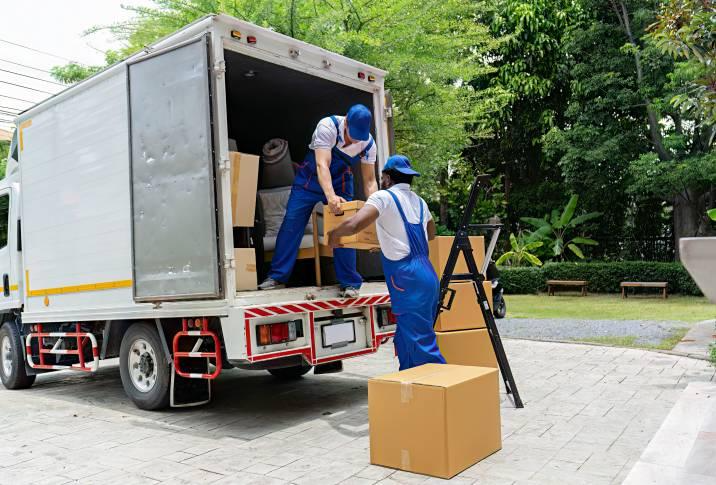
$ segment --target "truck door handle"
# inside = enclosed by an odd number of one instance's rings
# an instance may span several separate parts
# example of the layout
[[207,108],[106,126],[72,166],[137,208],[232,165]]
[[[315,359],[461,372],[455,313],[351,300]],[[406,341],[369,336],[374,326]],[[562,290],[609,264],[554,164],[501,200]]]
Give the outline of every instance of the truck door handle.
[[3,274],[3,293],[5,297],[9,297],[10,295],[10,291],[9,276],[7,273]]

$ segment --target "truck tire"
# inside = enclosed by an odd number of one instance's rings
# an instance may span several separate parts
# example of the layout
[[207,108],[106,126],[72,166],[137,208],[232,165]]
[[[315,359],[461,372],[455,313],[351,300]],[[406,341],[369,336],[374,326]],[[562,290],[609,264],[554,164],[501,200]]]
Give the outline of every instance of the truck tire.
[[14,390],[17,389],[25,389],[31,387],[35,381],[36,375],[27,375],[25,364],[25,355],[21,341],[21,337],[16,327],[12,322],[8,322],[0,327],[0,379],[5,388]]
[[272,374],[273,376],[283,380],[291,380],[300,378],[311,370],[313,366],[307,365],[299,365],[297,366],[285,367],[272,369],[268,369],[268,372]]
[[123,337],[120,348],[120,375],[125,392],[138,408],[146,410],[159,410],[167,407],[169,403],[171,368],[155,326],[145,323],[137,323],[130,326]]

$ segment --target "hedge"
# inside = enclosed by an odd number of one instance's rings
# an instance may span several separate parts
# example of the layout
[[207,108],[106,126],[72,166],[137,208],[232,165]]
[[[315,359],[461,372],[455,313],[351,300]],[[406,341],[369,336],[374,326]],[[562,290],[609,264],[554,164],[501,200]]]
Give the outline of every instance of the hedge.
[[679,293],[687,295],[703,295],[684,267],[679,263],[670,263],[635,261],[632,262],[578,263],[548,263],[540,268],[514,268],[506,267],[500,268],[500,280],[507,294],[520,294],[535,293],[546,290],[546,280],[550,279],[567,280],[588,280],[588,291],[598,293],[620,293],[620,281],[664,281],[668,282],[670,293]]

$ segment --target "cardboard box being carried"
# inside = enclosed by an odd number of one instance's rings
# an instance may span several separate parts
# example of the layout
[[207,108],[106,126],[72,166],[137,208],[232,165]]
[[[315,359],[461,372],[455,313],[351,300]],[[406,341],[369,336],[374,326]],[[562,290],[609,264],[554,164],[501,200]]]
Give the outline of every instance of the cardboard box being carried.
[[428,364],[411,369],[370,379],[368,389],[371,463],[388,467],[445,478],[450,478],[501,448],[501,434],[498,371],[491,368],[433,364]]
[[230,160],[231,196],[232,212],[232,222],[234,227],[253,227],[255,218],[256,198],[259,167],[259,156],[235,152],[229,152]]
[[248,291],[257,289],[257,278],[256,257],[255,248],[234,248],[236,291]]
[[[449,256],[454,237],[450,236],[438,236],[433,240],[429,242],[429,258],[438,276],[441,277]],[[484,236],[469,236],[473,254],[479,270],[481,271],[485,256]],[[460,253],[454,270],[454,274],[467,273],[468,271],[464,256]]]
[[[346,220],[355,215],[364,205],[364,201],[357,200],[342,204],[343,213],[339,215],[332,214],[326,205],[324,208],[323,213],[324,221],[324,242],[327,243],[328,239],[328,233]],[[352,236],[345,236],[340,239],[340,243],[345,247],[357,249],[371,249],[379,247],[376,227],[375,223],[360,232]]]
[[[437,331],[451,331],[483,328],[487,327],[478,304],[476,294],[472,282],[452,282],[449,287],[457,291],[450,310],[441,312],[438,317],[435,329]],[[492,291],[491,282],[485,281],[483,285],[490,307],[492,304]],[[445,302],[447,304],[448,295]]]
[[446,332],[436,332],[438,346],[442,354],[445,358],[448,364],[497,368],[498,365],[487,328],[482,329]]

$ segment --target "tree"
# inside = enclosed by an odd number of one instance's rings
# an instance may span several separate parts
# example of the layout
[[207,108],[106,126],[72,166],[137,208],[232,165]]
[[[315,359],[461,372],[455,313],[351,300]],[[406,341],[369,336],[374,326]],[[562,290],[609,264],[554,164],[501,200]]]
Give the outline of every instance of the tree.
[[0,140],[0,178],[4,178],[9,153],[10,141]]
[[[128,55],[206,14],[223,12],[390,71],[386,86],[393,94],[397,150],[410,156],[424,176],[419,179],[419,189],[428,199],[437,200],[447,197],[445,184],[440,186],[449,172],[461,174],[474,169],[463,162],[462,153],[472,137],[485,136],[477,122],[500,95],[499,87],[476,91],[468,81],[494,70],[485,61],[487,53],[493,51],[497,43],[487,27],[475,21],[482,13],[483,3],[460,0],[428,0],[420,2],[405,0],[354,0],[346,2],[320,2],[293,0],[238,0],[234,1],[192,0],[153,0],[157,7],[125,7],[136,15],[129,21],[90,30],[108,29],[127,45],[120,54]],[[79,69],[67,67],[65,73],[74,74]]]

